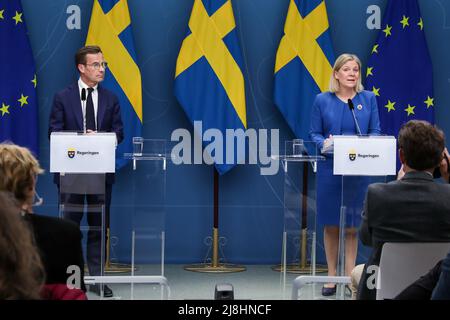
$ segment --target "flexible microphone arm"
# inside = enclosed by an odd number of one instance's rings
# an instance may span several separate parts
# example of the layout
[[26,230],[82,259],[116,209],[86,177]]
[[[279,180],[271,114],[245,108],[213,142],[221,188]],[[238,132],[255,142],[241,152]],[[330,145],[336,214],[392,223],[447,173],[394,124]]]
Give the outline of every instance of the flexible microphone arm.
[[81,93],[82,110],[83,116],[83,131],[85,135],[86,133],[86,89],[84,88],[82,88]]
[[358,134],[361,135],[362,135],[359,125],[354,112],[354,107],[353,103],[351,99],[348,99],[348,106],[352,114],[357,130]]

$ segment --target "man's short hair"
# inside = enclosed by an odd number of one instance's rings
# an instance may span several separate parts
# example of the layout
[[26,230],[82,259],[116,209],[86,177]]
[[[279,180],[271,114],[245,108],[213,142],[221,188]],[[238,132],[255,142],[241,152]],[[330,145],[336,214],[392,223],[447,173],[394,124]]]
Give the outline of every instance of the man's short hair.
[[95,54],[102,53],[100,46],[92,45],[90,46],[85,46],[79,49],[75,55],[75,65],[78,70],[78,64],[86,64],[86,55],[89,54]]
[[398,139],[399,146],[403,151],[405,162],[409,167],[415,170],[424,170],[434,168],[438,166],[442,159],[445,146],[445,137],[444,132],[426,121],[414,120],[410,120],[400,128]]

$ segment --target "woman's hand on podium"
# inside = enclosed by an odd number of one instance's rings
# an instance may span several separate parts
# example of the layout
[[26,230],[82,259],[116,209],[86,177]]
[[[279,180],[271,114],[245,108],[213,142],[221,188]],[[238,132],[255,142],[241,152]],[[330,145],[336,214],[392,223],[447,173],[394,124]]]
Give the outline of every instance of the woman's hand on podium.
[[330,134],[328,138],[325,139],[323,144],[324,148],[328,147],[332,144],[333,140],[333,136]]

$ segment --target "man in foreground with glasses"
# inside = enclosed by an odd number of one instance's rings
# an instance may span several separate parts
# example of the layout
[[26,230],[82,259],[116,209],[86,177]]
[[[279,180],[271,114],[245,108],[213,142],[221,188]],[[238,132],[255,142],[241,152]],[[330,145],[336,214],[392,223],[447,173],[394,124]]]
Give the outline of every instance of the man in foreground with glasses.
[[[123,139],[123,126],[118,98],[115,94],[99,85],[104,79],[107,65],[99,46],[86,46],[79,49],[75,56],[75,64],[80,76],[77,82],[72,84],[55,95],[49,121],[49,137],[52,132],[65,131],[75,131],[93,135],[97,132],[115,132],[118,145]],[[104,205],[105,223],[104,230],[109,229],[109,215],[111,199],[112,185],[114,181],[114,173],[106,174],[104,196],[89,194],[64,194],[61,189],[59,175],[55,174],[55,182],[61,195],[60,203],[81,206],[80,210],[65,209],[65,216],[79,224],[83,216],[83,207],[86,199],[89,227],[100,229],[102,218],[95,206]],[[102,271],[101,252],[100,247],[101,239],[100,232],[90,230],[88,234],[87,249],[87,259],[90,275],[101,275]],[[112,289],[104,285],[104,297],[113,297]],[[90,290],[100,295],[100,286],[91,286]]]

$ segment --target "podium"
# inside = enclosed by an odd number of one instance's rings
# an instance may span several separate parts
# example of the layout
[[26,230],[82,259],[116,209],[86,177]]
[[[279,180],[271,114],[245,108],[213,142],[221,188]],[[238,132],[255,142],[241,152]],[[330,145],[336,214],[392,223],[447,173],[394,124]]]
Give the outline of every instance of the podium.
[[132,211],[131,248],[131,270],[130,279],[137,279],[144,277],[152,277],[160,280],[152,284],[159,286],[158,290],[148,290],[148,284],[147,288],[130,281],[131,285],[131,299],[136,292],[140,291],[139,298],[146,297],[153,300],[167,296],[168,288],[164,285],[165,279],[165,215],[167,158],[166,153],[166,140],[158,139],[146,139],[142,137],[133,137],[133,153],[125,153],[124,158],[132,161],[132,171],[131,175],[132,185],[131,190],[133,207]]
[[[124,154],[124,158],[132,161],[132,183],[133,207],[131,239],[132,240],[131,261],[133,267],[139,263],[146,263],[154,266],[150,273],[164,275],[165,213],[166,183],[166,141],[155,139],[145,139],[141,137],[133,137],[133,153],[128,153]],[[147,190],[145,196],[141,196],[143,190]]]
[[59,214],[61,218],[70,219],[78,224],[83,235],[83,239],[87,239],[83,249],[90,276],[104,276],[105,268],[105,254],[106,250],[105,239],[105,231],[108,225],[108,220],[106,214],[107,195],[106,184],[106,173],[115,173],[115,159],[116,137],[115,133],[80,134],[76,132],[52,132],[50,139],[50,172],[57,173],[59,197]]
[[[337,274],[340,278],[345,276],[346,256],[346,232],[356,232],[356,239],[361,220],[361,214],[363,210],[364,201],[367,190],[369,184],[380,182],[385,183],[389,175],[396,176],[396,156],[397,150],[395,137],[391,136],[334,136],[334,158],[333,175],[342,175],[342,193],[339,224],[339,242],[338,255]],[[343,288],[338,286],[337,297],[344,300],[345,296]]]
[[276,271],[281,271],[283,296],[285,298],[287,278],[287,273],[306,274],[315,275],[317,271],[316,260],[316,198],[315,200],[316,189],[315,174],[317,170],[317,162],[326,160],[324,156],[319,155],[315,143],[298,139],[285,142],[285,154],[279,157],[281,161],[284,174],[284,202],[282,251],[281,266],[272,267]]
[[[310,273],[310,275],[298,276],[293,282],[292,297],[297,299],[299,290],[307,284],[335,282],[337,287],[336,299],[345,299],[345,290],[343,285],[350,283],[350,277],[345,276],[345,265],[346,257],[345,253],[346,231],[351,230],[357,233],[359,226],[363,205],[364,198],[369,184],[377,182],[386,182],[386,176],[396,174],[396,139],[391,136],[334,136],[334,145],[321,153],[328,158],[333,157],[333,175],[339,175],[341,187],[341,196],[339,202],[339,226],[337,272],[337,276],[332,277]],[[312,285],[308,299],[324,299],[320,291]]]

